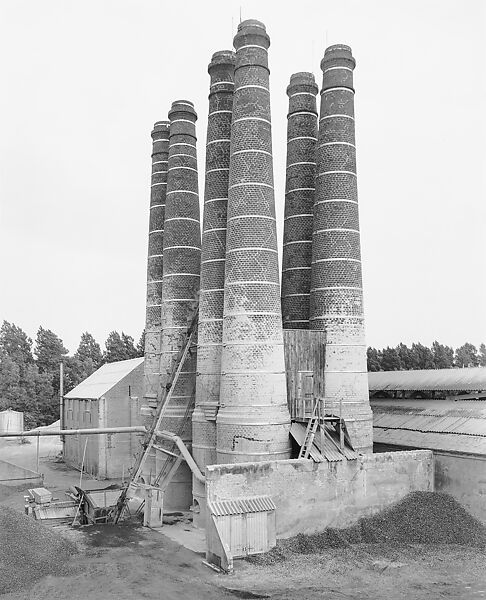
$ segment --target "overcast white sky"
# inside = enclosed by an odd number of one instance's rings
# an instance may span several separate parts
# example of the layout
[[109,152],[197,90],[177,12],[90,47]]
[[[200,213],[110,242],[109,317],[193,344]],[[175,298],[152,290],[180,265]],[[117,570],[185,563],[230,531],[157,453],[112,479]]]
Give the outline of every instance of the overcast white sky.
[[209,83],[207,65],[214,51],[230,48],[239,16],[263,20],[271,39],[270,57],[275,181],[280,243],[282,238],[287,97],[285,91],[291,73],[310,69],[321,83],[319,63],[326,45],[339,42],[351,45],[358,64],[355,73],[359,192],[368,344],[378,347],[418,341],[430,345],[434,339],[452,345],[486,342],[486,271],[485,228],[486,222],[485,77],[486,3],[481,0],[320,0],[279,1],[48,0],[0,0],[0,43],[1,65],[0,124],[1,271],[0,318],[15,322],[34,338],[39,324],[56,332],[74,353],[82,331],[89,330],[102,345],[111,329],[123,330],[138,339],[145,322],[145,282],[151,154],[150,131],[155,120],[165,119],[172,99],[192,99],[198,112],[199,164],[202,183]]

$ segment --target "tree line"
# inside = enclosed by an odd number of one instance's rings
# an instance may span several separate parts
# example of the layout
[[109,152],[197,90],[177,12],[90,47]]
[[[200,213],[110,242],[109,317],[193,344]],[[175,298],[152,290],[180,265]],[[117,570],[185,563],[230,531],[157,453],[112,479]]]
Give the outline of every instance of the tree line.
[[[34,343],[18,325],[4,321],[0,329],[0,410],[11,408],[24,413],[25,428],[30,428],[51,423],[59,419],[59,367],[61,360],[64,365],[64,390],[66,394],[103,364],[144,356],[144,332],[136,345],[132,336],[112,330],[106,339],[104,352],[89,331],[83,333],[76,351],[70,356],[60,337],[50,330],[39,327]],[[435,341],[430,348],[419,343],[412,344],[410,348],[402,343],[397,346],[378,349],[371,347],[367,349],[368,371],[382,371],[473,367],[486,365],[486,345],[481,343],[478,350],[471,342],[455,349]]]
[[410,348],[402,342],[395,347],[388,346],[380,350],[369,346],[367,352],[367,359],[368,371],[386,371],[430,369],[458,368],[486,366],[486,345],[481,343],[478,350],[473,344],[468,342],[455,349],[435,341],[430,348],[420,343],[413,343]]
[[0,410],[11,408],[24,413],[25,429],[52,423],[59,418],[60,362],[64,364],[64,393],[68,392],[90,375],[103,364],[144,356],[144,332],[136,346],[133,338],[123,332],[112,331],[105,342],[104,352],[89,332],[83,332],[77,349],[71,357],[61,338],[50,330],[39,327],[34,343],[19,326],[4,320],[0,330]]

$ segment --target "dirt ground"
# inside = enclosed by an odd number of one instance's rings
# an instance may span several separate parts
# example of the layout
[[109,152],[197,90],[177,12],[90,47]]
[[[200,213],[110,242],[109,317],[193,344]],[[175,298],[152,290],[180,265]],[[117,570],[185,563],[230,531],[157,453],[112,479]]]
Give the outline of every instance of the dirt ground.
[[[484,550],[454,545],[410,545],[393,546],[366,544],[327,550],[320,554],[296,555],[276,564],[261,566],[242,560],[235,561],[235,572],[230,575],[217,574],[203,564],[204,557],[174,542],[159,532],[136,526],[110,526],[86,527],[75,530],[62,526],[54,529],[78,544],[79,552],[68,560],[58,574],[46,576],[34,583],[32,587],[3,595],[1,600],[65,600],[116,600],[154,598],[165,600],[216,600],[232,598],[271,598],[277,600],[351,599],[390,600],[432,600],[446,598],[463,600],[486,598],[486,554]],[[60,491],[79,479],[79,474],[55,462],[51,453],[40,459],[47,486]],[[0,496],[0,503],[23,511],[23,493],[20,489],[3,490]],[[5,455],[2,447],[0,453],[7,460],[14,460]]]

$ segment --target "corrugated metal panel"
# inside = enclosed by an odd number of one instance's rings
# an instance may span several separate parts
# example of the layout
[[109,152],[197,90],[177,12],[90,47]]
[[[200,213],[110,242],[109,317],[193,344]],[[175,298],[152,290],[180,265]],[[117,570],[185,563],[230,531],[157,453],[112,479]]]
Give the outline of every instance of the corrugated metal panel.
[[144,357],[106,364],[101,367],[72,390],[64,396],[68,399],[98,399],[110,390],[114,386],[143,362]]
[[[345,459],[350,460],[354,460],[358,458],[358,455],[355,451],[351,449],[345,444],[342,450],[339,447],[339,438],[336,432],[331,432],[327,431],[327,435],[322,438],[318,433],[316,436],[314,442],[326,459],[331,462]],[[321,440],[324,439],[324,447],[321,447]],[[329,439],[328,435],[333,438],[333,440]]]
[[388,390],[448,390],[463,391],[486,390],[486,367],[470,367],[472,368],[454,369],[423,370],[372,372],[368,373],[369,391]]
[[385,430],[378,428],[374,428],[374,442],[390,444],[407,448],[419,448],[450,452],[467,453],[474,454],[482,456],[486,455],[486,437],[465,436],[453,434],[437,433],[427,433],[416,431],[410,431],[394,429],[389,429]]
[[255,496],[253,497],[239,498],[231,500],[213,501],[208,501],[208,505],[210,512],[216,516],[233,515],[248,513],[255,513],[276,510],[276,506],[270,496]]
[[[313,445],[311,449],[310,456],[314,461],[319,462],[326,460],[330,462],[334,462],[341,461],[346,459],[351,460],[357,459],[358,455],[356,452],[345,445],[342,452],[335,444],[339,445],[339,440],[334,432],[327,431],[327,435],[321,436],[319,429],[314,438]],[[301,447],[305,439],[306,427],[304,424],[297,422],[293,422],[291,426],[291,434]],[[329,438],[331,437],[335,438],[335,443]]]
[[[304,442],[306,429],[306,426],[301,423],[297,422],[292,422],[290,432],[292,436],[301,447]],[[323,462],[325,459],[324,455],[319,451],[317,447],[313,444],[310,451],[310,457],[316,462]]]

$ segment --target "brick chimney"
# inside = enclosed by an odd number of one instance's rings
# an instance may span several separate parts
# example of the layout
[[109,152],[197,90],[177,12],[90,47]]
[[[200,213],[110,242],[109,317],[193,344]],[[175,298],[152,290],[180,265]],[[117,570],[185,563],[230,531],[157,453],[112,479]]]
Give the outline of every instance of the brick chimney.
[[313,74],[304,72],[292,75],[287,90],[289,105],[287,133],[287,158],[282,270],[282,305],[283,327],[287,329],[309,329],[309,307],[311,276],[313,211],[315,187],[315,150],[317,139],[317,120],[316,97],[318,90]]
[[162,299],[163,245],[167,176],[167,165],[169,146],[169,121],[161,121],[156,123],[151,134],[153,142],[152,159],[151,193],[150,200],[149,231],[147,269],[147,286],[144,364],[144,392],[145,404],[152,404],[156,402],[160,376],[161,311]]
[[[210,79],[209,107],[206,152],[206,161],[201,265],[201,283],[199,313],[196,397],[196,405],[193,415],[193,457],[203,473],[206,465],[216,463],[216,415],[219,405],[223,327],[224,285],[226,246],[226,235],[232,106],[233,102],[235,57],[233,51],[215,52],[208,67]],[[195,511],[193,524],[204,523],[205,501],[205,486],[193,477],[193,490]]]
[[289,432],[290,420],[287,404],[279,278],[273,181],[268,56],[270,41],[263,24],[254,20],[246,20],[239,24],[234,43],[236,54],[228,208],[221,387],[220,396],[221,404],[217,419],[217,462],[228,463],[290,458]]
[[[192,102],[179,100],[173,103],[169,113],[170,129],[165,225],[163,251],[164,256],[163,271],[161,369],[161,379],[164,386],[184,339],[184,335],[197,305],[199,290],[201,247],[195,124],[197,117]],[[197,348],[194,344],[173,391],[172,401],[160,427],[178,434],[190,448],[192,437],[191,417],[195,392]],[[185,462],[180,466],[165,495],[164,505],[170,508],[189,508],[192,498],[192,476],[189,468]],[[181,424],[189,407],[189,416],[182,431]],[[166,459],[160,455],[159,462]]]
[[321,65],[323,80],[316,161],[316,192],[314,212],[311,300],[311,329],[326,331],[326,358],[324,376],[326,409],[337,413],[342,400],[342,414],[355,449],[364,452],[372,452],[372,416],[369,403],[363,301],[356,167],[353,72],[355,64],[350,47],[343,45],[333,45],[326,49]]

